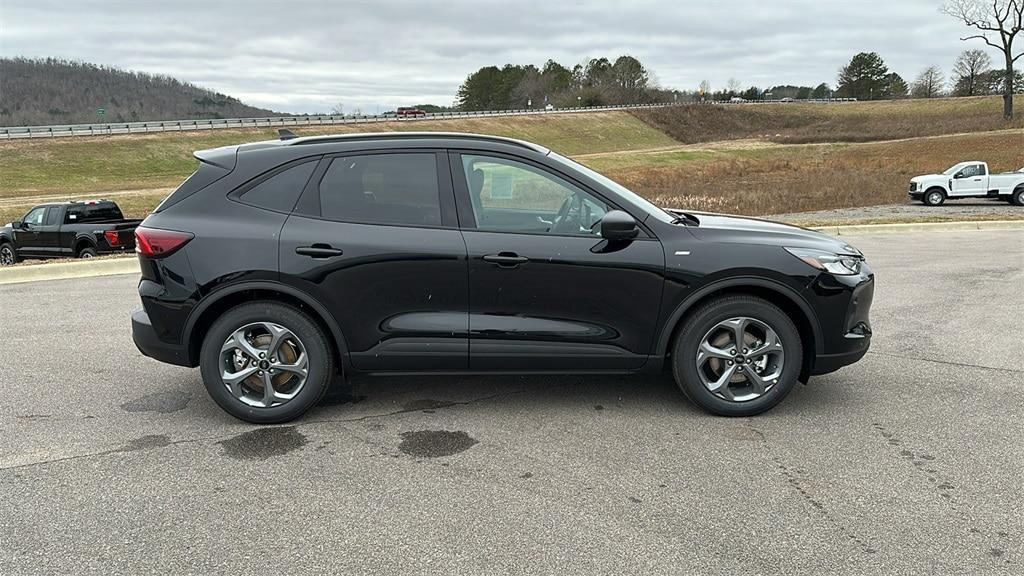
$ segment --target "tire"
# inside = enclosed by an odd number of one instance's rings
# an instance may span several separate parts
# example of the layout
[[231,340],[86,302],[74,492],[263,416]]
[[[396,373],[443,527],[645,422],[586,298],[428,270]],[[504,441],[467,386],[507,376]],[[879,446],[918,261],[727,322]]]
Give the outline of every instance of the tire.
[[[712,413],[724,416],[752,416],[768,410],[783,400],[795,386],[802,366],[803,347],[799,333],[792,319],[778,307],[760,298],[744,295],[736,295],[716,298],[704,304],[688,315],[675,339],[672,350],[672,362],[673,374],[679,387],[692,402]],[[736,346],[737,356],[697,358],[705,340],[714,341],[712,345],[728,353],[735,342],[735,331],[721,326],[741,318],[750,320],[746,327],[739,330],[746,335],[742,341],[750,346],[760,347],[773,340],[778,343],[778,350],[746,361],[737,362],[731,379],[717,379],[726,383],[718,394],[712,390],[716,367],[723,376],[737,357],[743,360],[744,348]],[[767,378],[763,393],[758,393],[750,377],[759,375]],[[774,332],[775,338],[769,337],[769,331]]]
[[922,197],[922,203],[928,206],[938,206],[943,204],[947,197],[944,191],[938,188],[934,188],[926,191]]
[[[318,403],[327,392],[335,374],[335,361],[328,337],[317,323],[307,314],[291,306],[271,301],[259,301],[241,305],[227,311],[214,322],[204,337],[200,358],[201,375],[210,397],[223,409],[234,417],[254,424],[273,424],[287,422],[299,417]],[[295,370],[305,353],[305,379],[300,383],[300,374],[276,369],[268,362],[285,356],[287,351],[291,357],[287,361]],[[235,338],[241,332],[244,339],[255,346],[246,349],[257,351],[267,356],[247,355],[239,348],[226,351],[229,338]],[[273,337],[267,328],[271,326],[290,332],[291,339],[285,337],[272,356],[268,351]],[[261,369],[233,388],[221,377],[229,367],[234,374],[244,374],[254,369]],[[274,397],[267,403],[266,378],[283,379],[287,382],[270,381]],[[285,400],[277,400],[278,389],[293,396]],[[239,365],[238,353],[246,359]]]
[[19,262],[19,258],[14,248],[10,243],[5,242],[0,245],[0,266],[11,266]]
[[1017,206],[1024,206],[1024,186],[1016,189],[1013,193],[1010,198],[1010,203]]
[[92,247],[85,247],[78,251],[77,257],[82,259],[93,258],[97,257],[98,254],[96,249]]

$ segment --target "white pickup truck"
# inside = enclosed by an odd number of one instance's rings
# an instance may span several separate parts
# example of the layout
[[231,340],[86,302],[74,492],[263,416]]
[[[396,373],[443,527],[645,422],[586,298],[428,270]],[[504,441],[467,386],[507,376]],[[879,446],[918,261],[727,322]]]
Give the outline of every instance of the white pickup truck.
[[970,198],[988,198],[1006,200],[1018,206],[1024,206],[1024,168],[1015,172],[1009,172],[998,174],[990,174],[987,163],[978,161],[970,161],[957,164],[940,174],[925,175],[912,178],[909,190],[909,196],[930,206],[942,205],[947,199]]

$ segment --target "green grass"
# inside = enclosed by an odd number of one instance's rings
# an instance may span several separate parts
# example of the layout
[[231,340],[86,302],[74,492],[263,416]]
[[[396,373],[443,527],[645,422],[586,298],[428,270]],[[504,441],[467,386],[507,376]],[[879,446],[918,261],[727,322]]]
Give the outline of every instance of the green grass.
[[[248,129],[149,134],[6,141],[0,144],[0,198],[13,198],[55,193],[74,195],[111,191],[165,187],[177,185],[194,170],[197,163],[192,156],[192,151],[226,145],[277,138],[276,129]],[[661,147],[676,144],[670,137],[625,112],[605,112],[590,114],[562,114],[539,116],[482,118],[292,128],[299,135],[400,130],[476,132],[530,140],[568,155]]]

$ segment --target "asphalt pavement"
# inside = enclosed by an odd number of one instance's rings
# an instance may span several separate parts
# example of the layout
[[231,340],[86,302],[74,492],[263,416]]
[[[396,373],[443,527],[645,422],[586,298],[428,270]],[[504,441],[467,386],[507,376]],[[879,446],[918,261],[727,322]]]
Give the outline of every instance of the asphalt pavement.
[[133,276],[121,276],[0,286],[0,391],[0,574],[645,574],[1020,574],[1024,569],[1024,231],[863,235],[850,240],[865,252],[877,275],[873,350],[858,364],[799,386],[784,403],[765,415],[734,420],[711,416],[690,406],[669,377],[493,377],[365,378],[354,383],[354,395],[335,393],[306,417],[288,426],[258,428],[230,418],[209,400],[196,371],[164,365],[141,356],[131,343],[129,313],[138,303]]

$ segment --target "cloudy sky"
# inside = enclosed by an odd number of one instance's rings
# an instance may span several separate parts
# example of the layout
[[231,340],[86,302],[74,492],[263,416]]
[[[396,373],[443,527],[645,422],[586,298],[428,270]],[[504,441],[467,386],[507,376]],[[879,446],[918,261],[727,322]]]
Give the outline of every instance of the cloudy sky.
[[705,78],[717,89],[732,77],[747,85],[834,83],[837,70],[858,51],[878,51],[891,68],[910,80],[923,68],[934,63],[948,72],[956,55],[966,47],[986,48],[980,43],[961,44],[962,26],[938,12],[940,0],[806,0],[654,1],[640,0],[571,2],[519,0],[372,1],[250,0],[245,1],[191,0],[0,0],[0,55],[67,58],[168,75],[235,96],[252,105],[295,113],[327,111],[340,102],[348,112],[360,107],[365,113],[416,103],[450,104],[461,81],[480,66],[505,63],[538,64],[552,58],[568,66],[592,57],[630,54],[640,59],[664,86],[692,90]]

